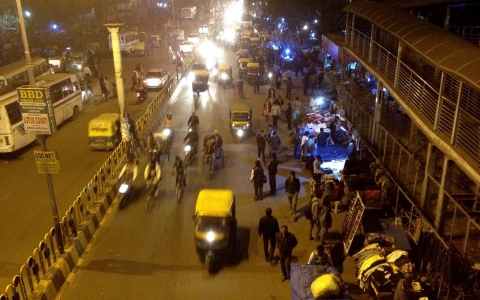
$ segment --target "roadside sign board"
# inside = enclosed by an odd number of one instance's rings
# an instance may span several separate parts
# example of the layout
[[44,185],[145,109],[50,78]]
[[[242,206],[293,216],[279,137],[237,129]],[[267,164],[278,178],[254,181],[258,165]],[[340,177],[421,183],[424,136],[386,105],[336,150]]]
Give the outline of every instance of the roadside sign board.
[[20,107],[26,133],[31,133],[49,135],[53,134],[56,130],[56,124],[54,110],[49,89],[24,87],[19,87],[17,91],[20,103]]
[[37,167],[38,172],[41,173],[51,174],[55,174],[59,173],[60,169],[60,164],[57,158],[57,156],[55,151],[43,151],[35,150],[34,153],[35,160]]

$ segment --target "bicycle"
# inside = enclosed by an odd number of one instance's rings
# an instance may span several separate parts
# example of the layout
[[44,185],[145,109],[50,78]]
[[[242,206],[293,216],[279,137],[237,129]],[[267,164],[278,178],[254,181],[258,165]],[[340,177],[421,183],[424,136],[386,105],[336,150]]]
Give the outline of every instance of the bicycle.
[[176,193],[176,197],[177,203],[179,203],[183,195],[184,183],[184,174],[180,174],[176,183],[176,187],[175,189]]
[[153,206],[153,203],[156,197],[156,193],[157,187],[150,183],[147,183],[147,197],[146,195],[147,203],[147,211],[150,213]]

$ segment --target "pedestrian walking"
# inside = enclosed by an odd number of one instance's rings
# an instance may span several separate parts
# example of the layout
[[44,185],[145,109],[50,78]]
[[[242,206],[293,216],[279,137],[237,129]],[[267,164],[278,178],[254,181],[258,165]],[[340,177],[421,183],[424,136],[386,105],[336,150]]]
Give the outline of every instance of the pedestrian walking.
[[91,81],[91,78],[92,74],[90,68],[87,66],[85,66],[83,71],[84,73],[84,78],[86,82],[87,83]]
[[237,83],[237,88],[239,93],[239,97],[242,98],[244,98],[244,90],[243,92],[244,81],[242,77],[240,77]]
[[315,159],[313,162],[313,167],[311,171],[312,177],[317,183],[319,183],[321,182],[322,170],[321,166],[323,162],[321,156],[316,154]]
[[294,234],[290,233],[287,225],[281,225],[280,231],[277,235],[277,246],[279,250],[280,256],[280,265],[282,273],[282,277],[281,281],[283,282],[288,279],[290,279],[290,266],[291,262],[292,252],[298,243],[298,242]]
[[254,82],[254,94],[261,93],[259,92],[260,80],[261,82],[260,76],[258,73],[255,77]]
[[332,196],[328,195],[328,191],[327,190],[327,194],[324,198],[323,203],[321,209],[321,215],[320,220],[321,224],[320,237],[320,244],[323,245],[325,241],[328,231],[332,226],[331,206],[331,200]]
[[273,131],[272,134],[273,135],[269,137],[269,147],[270,157],[271,157],[273,153],[277,154],[281,144],[281,140],[276,131]]
[[273,85],[271,85],[268,91],[268,98],[275,98],[275,90]]
[[332,259],[329,254],[325,252],[325,250],[324,246],[320,244],[321,245],[317,245],[316,249],[317,250],[312,252],[309,258],[308,263],[310,265],[321,265],[325,266],[326,265],[333,266],[333,262]]
[[294,120],[296,121],[298,120],[300,116],[300,112],[302,105],[298,97],[297,96],[293,103],[294,116]]
[[[321,209],[322,205],[320,204],[323,193],[324,192],[320,190],[316,190],[314,195],[313,196],[310,201],[310,205],[311,215],[310,223],[309,240],[314,240],[314,235],[316,240],[319,240],[321,227]],[[313,233],[314,228],[316,229],[315,231],[315,235]]]
[[271,159],[271,160],[268,165],[269,182],[270,186],[270,191],[269,195],[272,196],[276,196],[276,175],[278,171],[278,162],[276,153],[273,153]]
[[109,78],[105,76],[104,78],[104,82],[106,93],[106,100],[108,101],[109,96],[110,92],[110,85],[108,79]]
[[268,126],[269,124],[270,117],[271,113],[272,103],[271,103],[269,98],[267,98],[264,103],[263,107],[262,114],[265,118],[265,126]]
[[257,200],[262,200],[263,196],[264,173],[264,171],[259,160],[255,160],[255,165],[251,172],[250,180],[252,183],[253,181],[255,194],[254,199]]
[[281,88],[282,76],[280,72],[280,70],[277,70],[275,77],[276,75],[276,88],[279,89]]
[[[272,261],[273,257],[276,247],[276,236],[280,231],[278,222],[276,218],[272,214],[272,210],[269,206],[265,211],[266,215],[260,218],[258,228],[258,233],[259,237],[262,236],[263,240],[264,252],[266,262],[267,261]],[[269,242],[270,244],[270,250],[269,247]]]
[[292,217],[295,221],[296,213],[296,209],[298,198],[298,194],[300,190],[300,182],[298,178],[296,178],[296,174],[295,171],[291,171],[289,177],[286,179],[285,184],[285,189],[288,201],[289,201],[290,209]]
[[265,158],[265,150],[268,138],[267,137],[265,134],[264,130],[262,129],[256,138],[258,153],[258,158],[259,162],[261,157],[264,165],[266,163]]
[[287,106],[287,110],[286,108],[285,114],[287,123],[287,129],[290,130],[291,130],[292,124],[292,119],[293,109],[290,102],[289,104],[288,102]]
[[136,89],[138,82],[138,76],[136,71],[133,71],[132,78],[132,86],[131,91],[134,91]]
[[287,90],[286,94],[286,98],[289,99],[291,98],[291,94],[293,86],[293,83],[291,77],[288,77],[286,83]]
[[281,113],[281,109],[277,100],[275,100],[272,106],[271,111],[273,126],[274,129],[276,129],[278,125],[278,120]]
[[101,75],[99,79],[99,83],[102,95],[102,100],[104,100],[108,101],[108,91],[105,84],[105,80],[104,75]]

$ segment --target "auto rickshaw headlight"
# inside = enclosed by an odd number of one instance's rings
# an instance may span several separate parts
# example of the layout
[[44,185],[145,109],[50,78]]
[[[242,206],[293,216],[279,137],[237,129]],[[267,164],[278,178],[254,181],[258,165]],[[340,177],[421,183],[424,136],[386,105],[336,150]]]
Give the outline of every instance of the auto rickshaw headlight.
[[78,70],[81,70],[82,66],[83,65],[78,64],[77,67]]
[[209,242],[213,242],[215,239],[215,233],[213,231],[209,231],[206,236],[207,241]]
[[163,133],[165,136],[169,136],[171,132],[172,131],[168,128],[166,128],[163,130]]
[[213,71],[213,75],[216,76],[218,73],[218,69],[214,69]]
[[237,130],[237,135],[238,137],[242,137],[244,133],[242,129],[238,129],[240,130]]
[[184,152],[189,152],[191,150],[191,146],[190,145],[186,145],[184,149],[186,151]]
[[195,74],[192,72],[190,73],[189,74],[187,78],[189,82],[193,82],[195,78]]
[[221,79],[224,80],[225,80],[229,77],[228,76],[226,73],[222,73],[221,75]]

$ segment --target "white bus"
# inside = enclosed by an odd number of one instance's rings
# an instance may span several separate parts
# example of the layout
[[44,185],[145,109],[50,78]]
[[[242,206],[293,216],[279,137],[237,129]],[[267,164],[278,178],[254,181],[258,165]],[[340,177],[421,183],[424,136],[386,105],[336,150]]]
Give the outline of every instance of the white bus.
[[[133,52],[135,43],[139,42],[139,38],[137,33],[135,32],[121,32],[123,33],[119,33],[120,49],[123,54],[127,54],[129,55]],[[112,46],[111,35],[109,35],[109,49],[112,50]]]
[[[28,83],[27,65],[25,59],[23,59],[1,67],[0,68],[0,89],[2,87],[20,82],[24,84]],[[49,73],[49,66],[47,61],[45,58],[37,57],[32,57],[31,60],[33,67],[35,79],[39,76],[44,75]]]
[[[16,151],[29,144],[35,140],[36,136],[35,134],[25,132],[21,113],[19,99],[14,85],[0,89],[0,153]],[[52,97],[53,104],[56,121],[57,126],[69,118],[76,119],[83,107],[81,91],[80,85],[76,74],[68,74],[58,73],[56,74],[50,74],[37,78],[36,87],[48,90]]]
[[196,6],[188,6],[190,7],[185,7],[181,9],[181,17],[184,19],[191,19],[195,18],[195,16],[197,12]]

